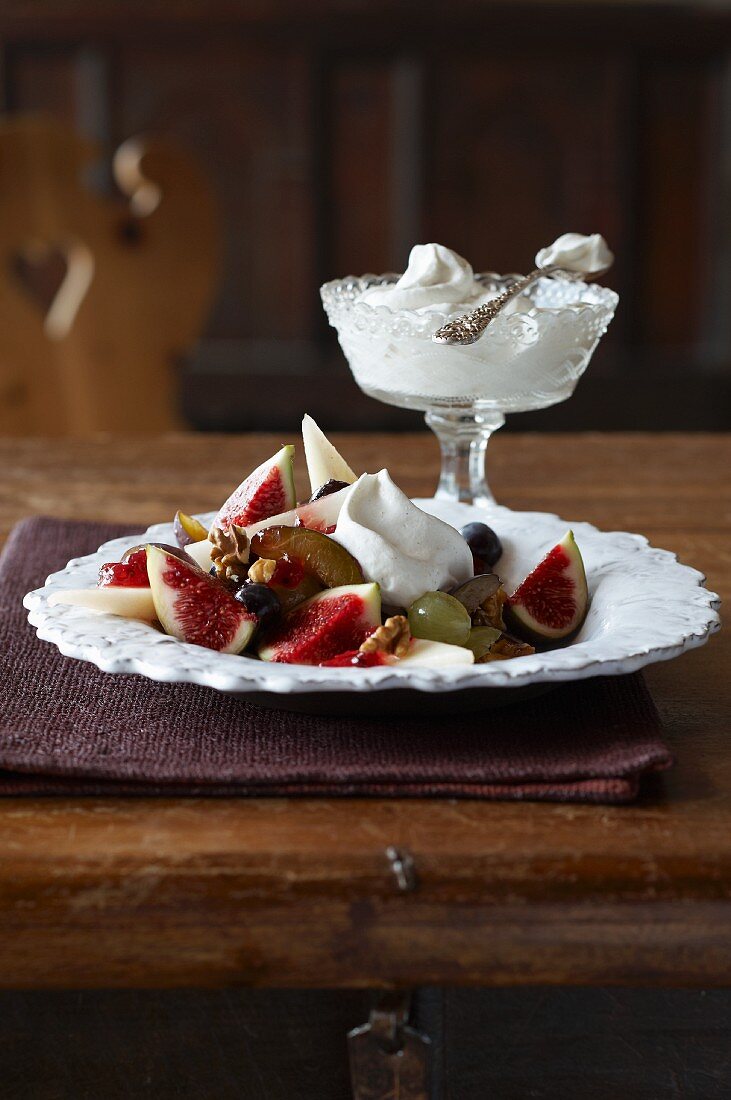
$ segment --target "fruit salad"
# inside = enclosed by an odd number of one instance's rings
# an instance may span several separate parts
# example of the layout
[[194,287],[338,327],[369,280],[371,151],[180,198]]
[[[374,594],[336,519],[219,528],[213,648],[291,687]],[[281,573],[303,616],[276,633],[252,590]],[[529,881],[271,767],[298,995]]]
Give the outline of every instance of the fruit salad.
[[173,517],[175,544],[149,543],[130,547],[120,561],[103,564],[96,588],[56,593],[54,601],[143,621],[184,642],[269,662],[352,668],[399,665],[442,667],[515,659],[570,640],[581,627],[589,604],[582,557],[570,531],[514,590],[508,593],[500,578],[501,540],[485,523],[471,522],[459,531],[413,504],[385,470],[357,475],[308,415],[301,430],[312,496],[297,504],[294,473],[295,448],[288,444],[249,474],[225,501],[209,528],[182,510]]

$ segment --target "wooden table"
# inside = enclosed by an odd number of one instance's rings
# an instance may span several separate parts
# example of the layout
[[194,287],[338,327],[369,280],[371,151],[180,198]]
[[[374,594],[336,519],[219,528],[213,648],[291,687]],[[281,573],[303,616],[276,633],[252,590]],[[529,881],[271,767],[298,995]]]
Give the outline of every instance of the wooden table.
[[[648,670],[647,679],[678,757],[677,767],[651,784],[632,807],[377,800],[10,799],[0,802],[0,986],[8,988],[267,985],[353,987],[405,984],[728,984],[731,976],[731,783],[729,639],[721,633],[702,649]],[[710,586],[723,595],[731,585],[731,491],[727,480],[731,451],[726,437],[695,435],[512,436],[500,433],[491,446],[491,480],[499,500],[515,508],[547,510],[607,527],[640,531],[707,573]],[[280,438],[172,435],[158,438],[98,438],[83,442],[9,441],[0,444],[0,525],[4,536],[19,517],[36,512],[146,524],[172,515],[174,509],[207,510],[217,503],[248,468],[275,450]],[[427,494],[434,486],[438,458],[431,436],[356,436],[339,441],[355,468],[390,467],[411,493]],[[390,845],[409,850],[416,864],[417,888],[403,893],[385,854]]]

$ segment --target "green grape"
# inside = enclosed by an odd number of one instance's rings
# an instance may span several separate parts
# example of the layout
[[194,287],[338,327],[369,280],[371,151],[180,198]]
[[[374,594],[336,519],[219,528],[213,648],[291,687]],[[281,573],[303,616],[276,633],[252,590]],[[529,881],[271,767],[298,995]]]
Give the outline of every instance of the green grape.
[[475,657],[475,661],[479,661],[490,649],[493,644],[501,637],[501,630],[488,626],[473,627],[466,642],[464,643],[467,648],[471,649]]
[[409,624],[412,635],[417,638],[442,642],[457,645],[464,645],[470,635],[471,625],[471,618],[465,607],[454,597],[444,592],[436,591],[426,593],[412,604],[408,611]]

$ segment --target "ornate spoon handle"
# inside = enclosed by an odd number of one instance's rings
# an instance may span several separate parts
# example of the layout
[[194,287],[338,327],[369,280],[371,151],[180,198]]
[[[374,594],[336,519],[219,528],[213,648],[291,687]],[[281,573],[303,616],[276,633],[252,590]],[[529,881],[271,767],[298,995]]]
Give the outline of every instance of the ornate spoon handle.
[[490,323],[502,310],[507,303],[540,278],[560,272],[565,277],[575,279],[579,277],[576,272],[567,271],[555,266],[535,269],[515,282],[498,296],[468,313],[447,323],[432,335],[432,340],[437,343],[449,345],[468,345],[477,341]]

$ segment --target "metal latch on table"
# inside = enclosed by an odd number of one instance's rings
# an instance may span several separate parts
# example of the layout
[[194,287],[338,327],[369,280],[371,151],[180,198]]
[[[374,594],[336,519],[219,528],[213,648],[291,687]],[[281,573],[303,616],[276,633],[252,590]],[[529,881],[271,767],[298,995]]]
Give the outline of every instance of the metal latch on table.
[[390,994],[383,996],[371,1011],[368,1023],[354,1029],[348,1035],[353,1100],[430,1100],[431,1054],[431,1039],[408,1024],[412,998],[403,994]]

